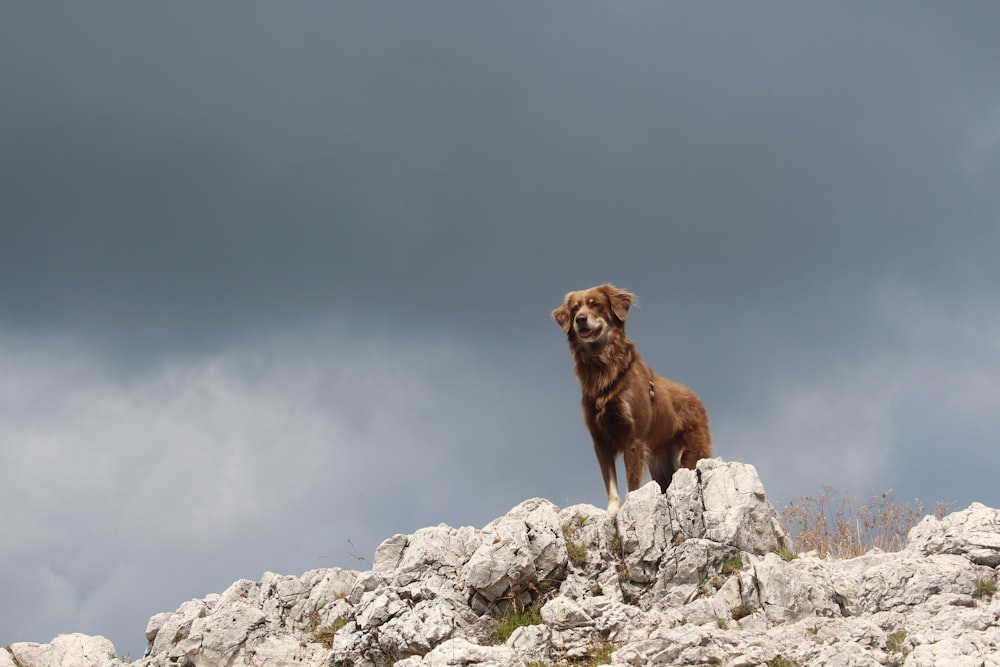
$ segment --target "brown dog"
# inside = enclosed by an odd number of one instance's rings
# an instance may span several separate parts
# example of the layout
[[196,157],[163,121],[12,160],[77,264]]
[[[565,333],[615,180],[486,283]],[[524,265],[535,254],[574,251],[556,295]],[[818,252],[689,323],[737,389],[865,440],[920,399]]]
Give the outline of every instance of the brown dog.
[[619,453],[624,457],[628,492],[640,487],[646,466],[665,492],[674,472],[681,467],[694,468],[698,459],[712,457],[712,444],[707,413],[700,399],[689,388],[655,374],[641,359],[632,340],[625,335],[624,323],[634,296],[607,284],[567,294],[563,305],[553,311],[553,317],[566,333],[582,390],[582,407],[608,494],[608,512],[615,513],[621,505],[617,482],[616,459]]

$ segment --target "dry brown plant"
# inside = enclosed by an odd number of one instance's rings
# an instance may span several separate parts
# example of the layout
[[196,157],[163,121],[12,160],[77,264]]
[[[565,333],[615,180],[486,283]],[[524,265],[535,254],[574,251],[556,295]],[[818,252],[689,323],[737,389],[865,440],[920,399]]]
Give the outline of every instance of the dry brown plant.
[[[867,503],[860,503],[846,493],[840,494],[829,485],[824,485],[820,496],[807,496],[795,499],[785,507],[782,514],[784,522],[791,532],[798,552],[816,550],[821,557],[850,558],[860,556],[872,549],[887,551],[898,551],[905,547],[908,531],[925,516],[925,507],[919,499],[900,503],[895,501],[893,488],[881,494],[873,492]],[[937,501],[933,514],[940,519],[956,504]]]

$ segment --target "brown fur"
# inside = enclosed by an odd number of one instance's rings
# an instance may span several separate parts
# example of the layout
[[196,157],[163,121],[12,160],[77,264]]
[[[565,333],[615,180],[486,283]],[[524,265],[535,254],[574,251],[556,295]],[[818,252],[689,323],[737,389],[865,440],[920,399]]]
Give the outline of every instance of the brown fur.
[[620,505],[615,460],[620,453],[624,458],[628,492],[640,487],[646,468],[665,492],[675,471],[681,467],[694,468],[698,460],[712,456],[712,444],[707,413],[700,399],[687,387],[655,374],[642,360],[633,342],[625,334],[625,319],[635,296],[607,284],[566,294],[564,304],[552,312],[553,317],[566,333],[581,387],[584,418],[591,435],[609,499],[608,512],[615,512]]

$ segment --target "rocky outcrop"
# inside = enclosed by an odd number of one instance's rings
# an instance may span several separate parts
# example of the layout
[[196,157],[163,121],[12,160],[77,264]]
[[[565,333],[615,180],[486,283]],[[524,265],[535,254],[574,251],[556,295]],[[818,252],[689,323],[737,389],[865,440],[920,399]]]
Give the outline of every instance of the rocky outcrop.
[[[629,495],[616,518],[589,504],[560,508],[543,499],[527,500],[481,529],[439,526],[389,538],[377,548],[371,571],[315,570],[298,577],[266,573],[259,582],[240,580],[223,593],[187,602],[174,612],[155,615],[147,626],[148,653],[134,667],[197,665],[428,667],[451,665],[509,666],[570,664],[661,665],[1000,665],[1000,600],[992,597],[1000,563],[1000,511],[976,504],[939,520],[929,516],[911,531],[906,549],[895,553],[871,553],[851,560],[827,560],[810,553],[791,559],[791,545],[752,465],[701,460],[696,471],[679,470],[665,495],[654,482]],[[47,667],[57,665],[121,665],[107,639],[66,634],[45,645],[19,643],[0,653],[0,667]]]
[[103,637],[95,637],[76,633],[59,635],[48,644],[25,642],[13,644],[0,651],[0,667],[32,667],[39,665],[86,667],[102,667],[120,664],[112,642]]

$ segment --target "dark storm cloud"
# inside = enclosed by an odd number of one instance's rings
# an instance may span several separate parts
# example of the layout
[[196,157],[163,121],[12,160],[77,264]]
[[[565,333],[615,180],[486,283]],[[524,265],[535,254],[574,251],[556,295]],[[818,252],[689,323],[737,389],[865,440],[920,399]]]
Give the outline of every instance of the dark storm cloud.
[[4,528],[2,585],[19,603],[0,607],[0,626],[39,642],[60,631],[102,632],[136,655],[146,617],[268,569],[291,573],[326,565],[354,566],[347,538],[366,556],[387,535],[441,522],[482,524],[529,496],[545,496],[558,503],[602,502],[563,337],[548,315],[567,291],[610,280],[640,295],[628,329],[653,368],[692,385],[710,407],[719,455],[756,464],[776,501],[814,492],[825,481],[861,494],[895,484],[901,495],[998,503],[988,479],[997,432],[1000,224],[1000,97],[995,5],[574,3],[172,3],[3,4],[0,8],[0,344]]
[[[695,302],[739,303],[751,298],[800,300],[811,289],[859,289],[885,273],[961,287],[997,275],[987,249],[968,258],[965,236],[997,233],[981,215],[990,178],[971,189],[961,161],[972,147],[977,101],[997,103],[985,85],[989,70],[966,65],[959,35],[935,28],[936,15],[916,9],[904,17],[876,10],[863,21],[843,6],[773,14],[750,9],[635,6],[552,15],[534,8],[360,11],[349,5],[301,5],[297,11],[167,6],[63,9],[56,17],[21,7],[4,42],[13,109],[4,124],[5,181],[15,184],[5,207],[8,319],[47,322],[96,319],[124,328],[148,322],[194,334],[312,312],[373,301],[438,317],[457,299],[480,320],[488,319],[491,301],[511,292],[530,299],[539,283],[565,289],[608,272],[653,289],[676,284]],[[955,274],[954,255],[964,255],[967,275]]]

